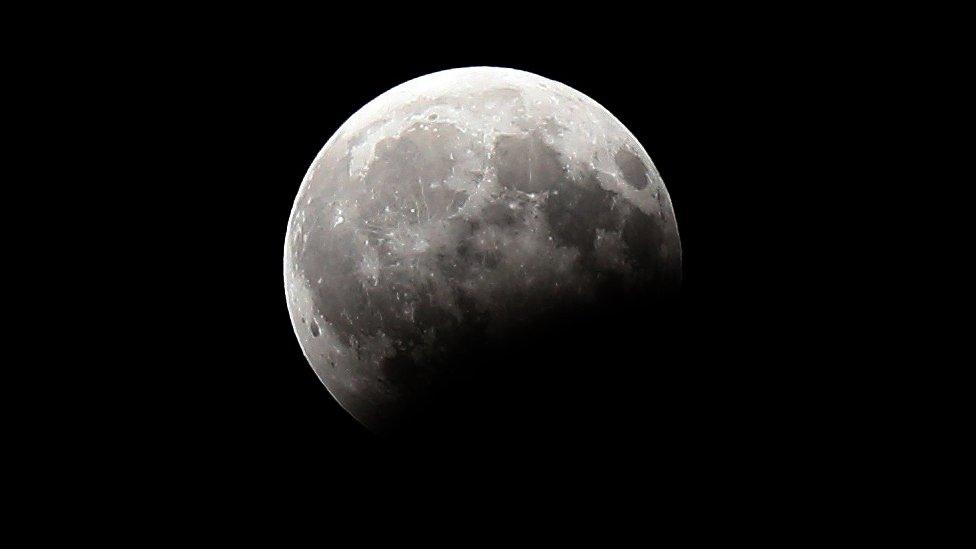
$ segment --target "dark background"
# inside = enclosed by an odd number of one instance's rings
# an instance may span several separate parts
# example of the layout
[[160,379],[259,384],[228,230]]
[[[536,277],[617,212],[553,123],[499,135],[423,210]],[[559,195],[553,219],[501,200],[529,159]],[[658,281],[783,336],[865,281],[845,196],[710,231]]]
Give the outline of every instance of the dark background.
[[[599,540],[628,526],[658,538],[661,522],[687,536],[776,535],[785,524],[792,539],[854,524],[900,535],[908,521],[891,514],[880,527],[865,518],[877,499],[903,504],[908,474],[946,471],[936,443],[965,400],[943,396],[955,380],[937,368],[952,348],[926,341],[919,326],[952,318],[943,314],[909,315],[908,301],[944,303],[923,275],[943,277],[946,258],[965,258],[965,245],[942,254],[933,244],[954,234],[925,231],[927,210],[960,223],[942,211],[952,194],[933,191],[935,160],[915,175],[906,169],[916,145],[940,133],[912,129],[913,119],[959,122],[935,76],[957,46],[942,17],[926,24],[914,10],[900,21],[891,10],[792,6],[788,9],[688,6],[689,14],[653,13],[624,4],[522,4],[321,6],[282,17],[265,7],[221,9],[50,7],[31,24],[12,12],[8,27],[8,118],[17,123],[9,161],[30,169],[7,180],[10,240],[29,249],[8,254],[8,269],[28,279],[9,286],[10,301],[27,296],[33,318],[12,314],[15,345],[25,330],[39,336],[23,357],[11,354],[6,364],[10,432],[7,453],[28,463],[7,468],[30,496],[15,499],[20,510],[45,510],[41,532],[177,534],[192,509],[200,524],[249,537],[267,518],[265,508],[312,500],[312,527],[330,532],[402,534],[375,515],[421,512],[426,520],[409,524],[426,535],[449,523],[423,500],[439,487],[470,497],[440,499],[458,514],[488,519],[478,535],[518,513],[537,527],[546,510],[562,511],[546,533],[578,534],[602,508],[612,521]],[[497,370],[501,388],[487,387],[484,419],[499,419],[494,433],[461,427],[445,436],[385,440],[369,434],[339,407],[306,364],[289,322],[283,293],[282,250],[289,210],[309,162],[343,121],[375,96],[404,81],[433,71],[475,65],[513,67],[558,80],[596,99],[633,131],[653,159],[672,197],[683,246],[684,285],[680,298],[665,310],[608,302],[604,310],[543,329]],[[372,523],[355,529],[317,504],[334,504]],[[940,467],[921,466],[912,451],[936,456]],[[39,377],[36,394],[16,378],[23,372]],[[947,38],[927,49],[923,26]],[[471,496],[491,506],[490,514],[467,507]],[[267,487],[288,489],[287,497],[266,497]],[[943,304],[965,310],[958,294]],[[526,381],[526,363],[539,367]],[[119,510],[98,506],[107,497]]]
[[[382,474],[412,466],[428,471],[564,466],[622,476],[668,470],[677,478],[739,480],[761,468],[789,468],[790,458],[827,452],[817,441],[835,426],[845,389],[818,339],[836,337],[820,312],[824,270],[844,269],[824,243],[830,227],[806,223],[811,212],[830,212],[835,198],[817,188],[830,147],[817,129],[830,91],[807,44],[790,38],[791,27],[749,33],[719,20],[650,28],[621,21],[612,29],[589,24],[582,16],[571,35],[523,27],[498,31],[505,41],[409,32],[412,25],[391,23],[391,29],[335,28],[326,36],[255,25],[215,35],[199,30],[149,54],[157,71],[136,70],[127,89],[137,90],[161,145],[157,168],[162,183],[148,199],[164,210],[162,222],[150,228],[164,257],[153,268],[166,274],[155,296],[167,319],[153,333],[152,353],[162,364],[130,399],[152,398],[151,412],[118,420],[174,463],[223,475],[299,475]],[[445,435],[387,440],[373,436],[341,409],[307,365],[288,319],[282,280],[283,241],[292,202],[311,160],[339,126],[366,102],[399,83],[437,70],[478,65],[518,68],[567,84],[600,102],[631,130],[649,153],[671,194],[683,248],[683,290],[677,301],[658,311],[631,304],[610,304],[593,317],[578,318],[543,332],[545,346],[522,345],[512,364],[538,363],[543,371],[519,389],[519,368],[501,363],[498,372],[524,401],[533,390],[546,393],[546,421],[527,415],[522,424],[506,405],[511,394],[498,391],[499,428],[486,437],[457,425]]]
[[[722,538],[777,539],[900,536],[914,529],[933,535],[920,507],[931,508],[941,527],[956,515],[936,490],[960,485],[952,463],[966,432],[962,372],[966,300],[950,283],[969,250],[966,219],[947,208],[967,179],[939,172],[962,142],[937,125],[960,126],[958,95],[960,36],[949,13],[837,6],[688,6],[682,15],[621,3],[518,3],[318,5],[284,16],[266,5],[223,8],[40,6],[34,18],[10,9],[5,66],[10,147],[6,156],[7,272],[22,279],[8,284],[8,338],[16,350],[5,357],[5,451],[15,525],[41,535],[188,536],[280,540],[303,521],[322,539],[445,534],[475,519],[463,539],[478,538],[512,524],[581,540]],[[368,101],[398,83],[436,70],[475,65],[509,66],[558,80],[592,97],[619,118],[647,148],[671,194],[683,245],[684,291],[666,310],[606,300],[604,308],[543,326],[514,353],[485,353],[499,367],[482,395],[480,425],[458,422],[444,434],[385,440],[366,432],[336,404],[305,362],[286,313],[282,276],[283,239],[292,201],[311,159],[343,121]]]

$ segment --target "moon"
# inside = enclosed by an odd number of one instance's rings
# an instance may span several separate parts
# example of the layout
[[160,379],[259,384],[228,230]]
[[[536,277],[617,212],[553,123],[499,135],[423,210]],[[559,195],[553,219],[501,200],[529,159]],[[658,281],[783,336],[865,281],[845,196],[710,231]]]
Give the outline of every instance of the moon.
[[[432,415],[416,413],[434,402],[465,402],[464,392],[474,385],[457,380],[505,378],[502,387],[511,387],[537,366],[521,363],[516,373],[505,367],[515,359],[496,352],[488,365],[483,358],[518,338],[522,348],[534,345],[523,338],[547,324],[613,301],[671,296],[680,288],[682,248],[669,194],[654,164],[633,134],[600,104],[566,85],[526,72],[504,68],[476,67],[442,71],[411,80],[384,93],[353,114],[326,143],[307,170],[291,210],[284,247],[284,285],[290,320],[305,356],[323,384],[344,409],[373,432],[395,432],[411,421],[429,421]],[[441,406],[435,414],[453,414],[452,408]]]

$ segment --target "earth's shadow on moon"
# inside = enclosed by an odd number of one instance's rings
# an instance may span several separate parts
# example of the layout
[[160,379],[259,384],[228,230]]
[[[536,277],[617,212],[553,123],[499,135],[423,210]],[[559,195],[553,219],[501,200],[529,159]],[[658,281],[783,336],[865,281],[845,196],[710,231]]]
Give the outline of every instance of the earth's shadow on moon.
[[666,295],[641,295],[605,287],[595,302],[560,307],[522,322],[513,323],[489,338],[475,336],[485,331],[473,326],[469,334],[445,343],[441,359],[456,366],[443,369],[455,374],[439,376],[422,401],[411,403],[386,430],[374,431],[380,440],[398,443],[421,441],[436,444],[499,442],[527,446],[590,441],[630,440],[664,430],[662,409],[686,384],[677,379],[681,372],[677,339],[679,327],[673,319],[678,306],[677,292]]

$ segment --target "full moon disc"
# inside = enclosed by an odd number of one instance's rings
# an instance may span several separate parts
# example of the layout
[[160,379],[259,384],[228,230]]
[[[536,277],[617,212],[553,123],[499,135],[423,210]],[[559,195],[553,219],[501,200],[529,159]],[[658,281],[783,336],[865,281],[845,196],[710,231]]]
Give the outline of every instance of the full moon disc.
[[[377,432],[396,430],[427,404],[472,387],[456,379],[479,379],[473,370],[498,369],[512,385],[534,366],[521,363],[513,373],[503,352],[494,354],[490,364],[478,359],[539,328],[541,324],[617,300],[654,298],[675,293],[681,280],[681,245],[669,195],[648,154],[622,123],[592,99],[563,84],[523,71],[483,67],[449,70],[420,77],[389,90],[352,115],[329,140],[312,163],[300,187],[288,223],[284,252],[284,284],[290,318],[306,359],[334,398],[360,422]],[[533,345],[520,338],[520,348]],[[449,406],[436,413],[452,414]]]

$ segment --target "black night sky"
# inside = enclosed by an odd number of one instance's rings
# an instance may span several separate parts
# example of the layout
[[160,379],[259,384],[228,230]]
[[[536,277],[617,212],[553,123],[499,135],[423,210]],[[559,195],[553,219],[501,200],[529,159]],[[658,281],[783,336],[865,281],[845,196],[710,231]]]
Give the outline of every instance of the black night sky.
[[[332,476],[332,461],[371,468],[381,456],[397,456],[430,465],[446,459],[455,465],[485,455],[544,460],[569,459],[596,467],[618,462],[623,471],[656,466],[685,473],[715,467],[753,466],[759,456],[800,451],[802,438],[828,411],[815,404],[832,371],[817,348],[803,343],[815,318],[804,313],[823,291],[810,281],[826,250],[810,246],[817,229],[799,221],[813,208],[815,168],[797,152],[806,145],[803,129],[817,116],[817,87],[798,69],[809,61],[803,48],[777,48],[774,37],[753,35],[717,24],[583,33],[536,40],[528,29],[513,29],[510,41],[450,41],[391,33],[381,48],[371,48],[357,31],[332,34],[229,31],[218,40],[201,31],[174,49],[160,46],[149,56],[163,68],[157,77],[143,76],[136,87],[154,90],[148,105],[168,147],[159,162],[167,181],[163,199],[175,205],[167,234],[169,286],[180,297],[166,306],[179,308],[169,341],[158,345],[173,356],[169,366],[154,373],[168,388],[164,406],[132,427],[170,450],[182,463],[198,461],[222,471],[286,471],[296,468]],[[498,416],[513,425],[512,432],[482,439],[459,428],[454,436],[387,441],[370,434],[337,405],[306,362],[289,322],[282,284],[282,250],[291,204],[310,162],[336,129],[361,106],[398,83],[438,70],[479,65],[517,68],[565,83],[600,102],[630,129],[653,159],[671,195],[683,246],[683,287],[678,301],[653,317],[637,306],[608,308],[594,317],[565,319],[539,335],[545,346],[522,345],[518,359],[540,364],[531,390],[547,392],[566,412],[557,424],[518,424],[499,395]],[[498,356],[497,374],[517,385],[519,371]]]

